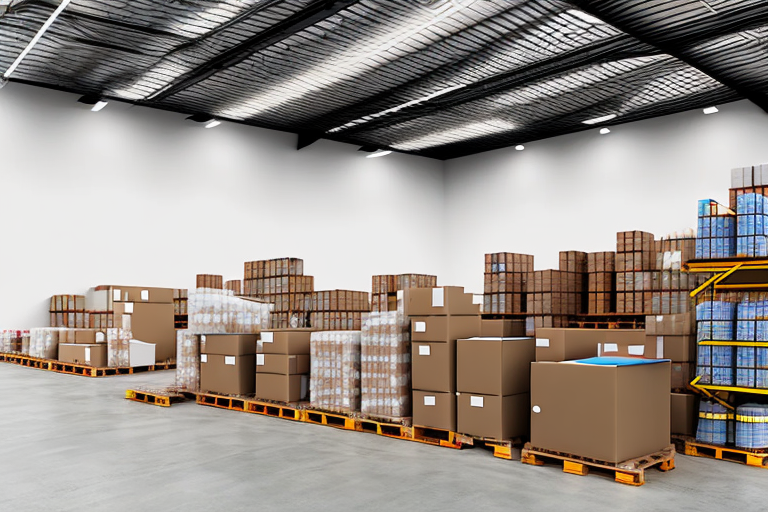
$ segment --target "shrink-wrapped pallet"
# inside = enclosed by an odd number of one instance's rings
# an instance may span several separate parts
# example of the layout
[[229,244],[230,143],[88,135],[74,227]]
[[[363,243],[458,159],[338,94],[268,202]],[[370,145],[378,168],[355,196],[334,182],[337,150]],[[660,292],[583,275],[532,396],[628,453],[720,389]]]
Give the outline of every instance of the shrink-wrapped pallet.
[[188,306],[188,327],[191,332],[197,334],[246,334],[257,333],[269,327],[269,320],[272,304],[235,297],[232,291],[206,288],[199,288],[194,292],[189,293]]
[[335,412],[355,412],[360,410],[360,383],[361,331],[320,331],[311,333],[310,349],[311,355],[310,400],[311,406],[315,408]]
[[200,373],[200,337],[188,330],[181,330],[176,333],[177,337],[176,374],[176,386],[182,390],[193,392],[199,391]]
[[60,328],[34,328],[30,330],[30,338],[29,355],[32,357],[54,360],[58,358],[58,348]]
[[[132,338],[132,333],[130,329],[120,328],[108,328],[106,332],[108,356],[108,366],[115,368],[124,368],[130,366],[130,341]],[[128,315],[124,315],[126,318]]]

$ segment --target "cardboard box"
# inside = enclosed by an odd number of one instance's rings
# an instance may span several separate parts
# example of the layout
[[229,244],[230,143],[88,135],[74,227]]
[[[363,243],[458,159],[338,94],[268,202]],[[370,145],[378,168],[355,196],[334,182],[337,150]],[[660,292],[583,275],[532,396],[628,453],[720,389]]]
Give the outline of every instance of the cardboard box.
[[531,338],[472,338],[457,340],[456,368],[458,392],[505,396],[526,393],[530,390],[530,365],[535,359],[535,340]]
[[307,399],[309,394],[309,376],[305,374],[301,375],[284,375],[264,373],[257,373],[255,379],[256,397],[266,400],[270,400],[280,402],[298,402]]
[[454,341],[458,339],[474,337],[479,335],[481,331],[481,316],[455,316],[443,316],[411,317],[411,341],[441,342]]
[[228,356],[215,354],[201,354],[200,375],[200,391],[230,395],[250,395],[254,393],[255,381],[255,355]]
[[669,359],[674,362],[693,362],[696,358],[696,340],[694,336],[646,335],[645,352],[645,357],[663,359]]
[[286,375],[304,374],[310,372],[310,355],[293,355],[271,354],[256,354],[256,373],[266,373]]
[[[578,364],[571,362],[537,362],[532,364],[531,377],[531,442],[534,447],[615,463],[650,454],[666,448],[670,443],[670,395],[667,384],[671,363],[624,358],[621,363],[629,366],[603,366],[595,364]],[[604,358],[615,362],[618,358]]]
[[528,437],[530,425],[530,393],[524,393],[508,396],[501,396],[465,393],[459,393],[457,399],[457,431],[464,434],[480,437],[485,437],[502,440],[518,437]]
[[260,338],[257,344],[257,353],[272,354],[288,354],[303,355],[310,354],[310,340],[312,329],[293,329],[289,330],[280,330],[262,331]]
[[212,334],[210,335],[201,335],[201,353],[236,356],[243,355],[250,355],[256,353],[257,335],[253,334]]
[[406,316],[432,316],[455,315],[480,315],[480,305],[474,303],[472,294],[464,293],[464,287],[454,287],[448,286],[436,288],[407,288],[404,294]]
[[694,363],[673,362],[671,365],[671,389],[686,389],[688,384],[694,379],[695,365]]
[[135,367],[150,366],[155,364],[156,358],[156,345],[136,340],[129,340],[129,367]]
[[452,392],[447,393],[443,392],[425,391],[413,390],[413,424],[419,426],[447,430],[452,431],[456,431],[456,395]]
[[440,392],[456,392],[456,341],[443,342],[416,342],[412,343],[412,389],[419,390],[432,390]]
[[72,363],[100,368],[106,368],[108,365],[107,352],[107,345],[103,343],[99,344],[80,344],[60,343],[58,346],[58,360],[67,363]]
[[689,436],[695,436],[696,434],[698,411],[699,413],[699,400],[696,395],[671,393],[671,433],[674,434]]
[[121,315],[127,314],[131,315],[131,330],[134,339],[148,343],[153,343],[156,347],[156,361],[161,362],[176,358],[176,336],[174,310],[174,304],[134,303],[114,303],[115,319],[120,318]]
[[74,335],[74,343],[83,344],[88,344],[105,343],[106,341],[105,333],[102,331],[94,329],[75,329],[73,333]]
[[554,362],[580,359],[598,356],[598,345],[605,349],[607,343],[608,349],[612,349],[612,345],[627,347],[631,345],[638,346],[645,346],[645,331],[641,330],[615,329],[581,329],[559,328],[537,328],[536,333],[536,362],[550,361]]
[[480,337],[500,337],[504,338],[521,337],[525,337],[526,333],[525,320],[521,319],[517,320],[511,320],[507,319],[501,320],[492,320],[482,319],[481,324]]
[[102,285],[87,291],[85,298],[85,309],[95,311],[112,311],[115,303],[125,302],[146,303],[160,303],[164,304],[173,303],[173,289],[169,288],[135,287],[107,285]]
[[675,314],[646,316],[646,335],[668,335],[672,336],[695,335],[695,315],[692,313],[684,313],[682,314]]

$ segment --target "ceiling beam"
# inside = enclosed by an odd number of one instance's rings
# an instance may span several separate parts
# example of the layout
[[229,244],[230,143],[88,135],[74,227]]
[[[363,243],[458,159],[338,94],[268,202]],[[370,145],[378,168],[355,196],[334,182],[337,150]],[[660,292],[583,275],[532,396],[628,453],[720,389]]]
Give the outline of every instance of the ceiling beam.
[[303,132],[298,133],[297,147],[297,151],[305,148],[311,145],[320,140],[320,137],[311,133]]

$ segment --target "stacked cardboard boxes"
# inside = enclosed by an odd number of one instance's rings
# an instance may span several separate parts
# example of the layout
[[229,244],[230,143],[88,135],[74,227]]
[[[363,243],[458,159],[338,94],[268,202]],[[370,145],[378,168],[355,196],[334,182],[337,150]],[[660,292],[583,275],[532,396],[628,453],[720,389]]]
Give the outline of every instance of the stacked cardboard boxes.
[[731,174],[731,187],[729,191],[729,205],[732,210],[736,210],[739,197],[746,194],[759,194],[764,196],[768,196],[768,164],[761,164],[757,165],[732,169]]
[[616,252],[598,252],[587,254],[587,274],[588,284],[587,313],[591,315],[599,315],[616,312],[615,299],[615,284],[616,280],[615,265]]
[[370,304],[367,292],[344,290],[330,290],[328,291],[317,291],[312,294],[312,312],[310,316],[310,325],[315,329],[329,331],[352,330],[361,331],[363,314],[370,311]]
[[736,253],[736,213],[711,199],[705,199],[698,202],[698,222],[695,255],[696,259],[712,259],[733,257]]
[[652,275],[651,271],[655,269],[656,261],[656,242],[653,234],[641,231],[617,232],[616,271],[616,309],[617,313],[630,314],[641,314],[650,310],[652,299]]
[[311,333],[310,344],[311,369],[310,374],[310,405],[315,408],[335,412],[349,413],[359,411],[361,398],[361,331],[321,331]]
[[176,374],[175,385],[181,390],[191,392],[198,392],[200,388],[200,335],[194,333],[189,330],[177,330]]
[[569,322],[569,316],[580,314],[583,306],[584,274],[558,270],[546,270],[532,272],[528,277],[527,286],[528,291],[527,296],[528,331],[532,333],[536,329],[554,327],[567,327]]
[[242,295],[242,285],[241,287],[242,281],[240,280],[230,280],[225,283],[224,289],[231,291],[233,295],[238,296]]
[[50,301],[50,327],[88,328],[89,322],[85,309],[85,297],[80,295],[53,295]]
[[196,277],[196,288],[218,289],[219,290],[223,289],[223,277],[220,275],[198,274]]
[[93,329],[68,329],[59,331],[58,358],[59,361],[79,364],[91,366],[99,368],[104,368],[108,366],[108,346],[106,336],[104,331]]
[[253,334],[269,327],[270,315],[274,305],[247,297],[235,297],[232,291],[207,288],[199,288],[189,294],[188,307],[189,330],[196,334]]
[[672,361],[671,372],[671,390],[676,391],[684,391],[693,378],[695,371],[696,349],[695,324],[693,312],[683,314],[646,316],[646,339],[644,356],[649,358],[668,359]]
[[641,329],[583,329],[570,328],[566,329],[539,329],[536,333],[536,362],[556,362],[574,360],[600,356],[634,356],[643,357],[645,353],[646,333]]
[[431,288],[437,286],[437,276],[418,274],[404,274],[402,275],[373,275],[372,282],[371,311],[393,311],[397,310],[397,292],[410,288]]
[[270,324],[273,329],[300,328],[305,328],[309,326],[309,316],[312,306],[312,294],[314,290],[314,277],[303,275],[304,269],[304,261],[295,257],[278,259],[245,262],[244,294],[249,297],[258,298],[274,304]]
[[188,289],[174,289],[174,295],[173,299],[174,303],[174,321],[176,330],[188,328]]
[[480,305],[473,304],[473,296],[460,287],[443,287],[428,289],[410,289],[405,292],[405,311],[411,318],[413,411],[413,425],[456,431],[456,344],[458,339],[477,337],[481,331]]
[[484,294],[482,311],[486,314],[522,314],[526,312],[526,294],[527,290],[526,283],[529,274],[534,271],[534,260],[532,255],[512,253],[493,253],[485,255]]
[[206,392],[228,395],[253,395],[255,386],[255,361],[257,334],[209,334],[200,336],[201,347],[200,364],[200,390]]
[[307,329],[294,329],[292,330],[281,330],[263,331],[257,344],[255,390],[256,396],[261,399],[285,403],[305,400],[309,395],[310,343],[311,331]]

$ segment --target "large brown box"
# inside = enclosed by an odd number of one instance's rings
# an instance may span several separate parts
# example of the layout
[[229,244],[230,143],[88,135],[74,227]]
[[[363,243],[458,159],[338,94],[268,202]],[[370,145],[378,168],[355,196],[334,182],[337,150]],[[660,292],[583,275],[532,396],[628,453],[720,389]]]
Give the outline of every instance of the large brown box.
[[538,362],[532,364],[531,380],[531,444],[535,447],[615,463],[650,454],[666,448],[670,442],[670,395],[667,383],[671,364],[666,361],[649,363],[639,359],[625,359],[634,363],[628,366],[605,366],[564,362]]
[[478,336],[481,330],[481,318],[479,315],[475,316],[443,316],[411,317],[411,341],[441,342],[454,341],[461,338],[466,338]]
[[258,336],[251,334],[218,334],[214,335],[201,335],[201,353],[235,356],[244,355],[251,355],[256,353],[256,345]]
[[480,337],[526,337],[526,331],[525,320],[521,319],[515,320],[511,319],[495,320],[482,319],[481,324]]
[[256,354],[256,373],[265,373],[287,375],[304,374],[310,372],[310,355],[305,355],[262,354]]
[[695,334],[695,315],[692,313],[677,314],[646,316],[646,334],[651,335],[676,335],[678,336]]
[[480,315],[480,305],[473,303],[473,295],[469,293],[464,293],[464,287],[455,287],[447,286],[436,288],[409,288],[405,290],[404,298],[405,302],[405,313],[409,316],[431,316],[454,315]]
[[457,368],[457,390],[462,393],[475,393],[479,394],[505,396],[528,392],[530,388],[530,365],[535,359],[535,340],[531,338],[472,338],[458,340],[456,360]]
[[688,384],[693,380],[694,376],[695,365],[693,363],[681,362],[673,362],[671,365],[671,389],[683,389],[687,388]]
[[456,431],[456,395],[452,392],[445,392],[425,391],[413,390],[413,424],[418,426],[427,427],[452,431]]
[[254,393],[255,379],[255,355],[228,356],[215,354],[201,354],[200,375],[200,391],[231,395],[250,395]]
[[176,333],[175,326],[174,305],[171,299],[171,303],[114,303],[114,313],[116,319],[125,314],[131,314],[131,331],[134,339],[156,345],[155,354],[156,360],[160,362],[176,358]]
[[293,329],[289,330],[280,330],[262,331],[260,340],[257,347],[257,352],[267,354],[290,354],[301,355],[310,354],[310,340],[312,329]]
[[75,329],[73,335],[74,333],[74,342],[80,344],[88,344],[105,343],[106,341],[105,335],[103,331],[95,329]]
[[697,395],[672,393],[671,396],[671,433],[680,435],[691,436],[696,436],[697,418],[699,410],[699,404]]
[[58,360],[67,363],[73,363],[101,368],[105,368],[108,366],[107,351],[107,346],[105,343],[93,344],[60,344],[58,346]]
[[307,399],[309,392],[309,378],[307,374],[297,375],[288,375],[261,373],[257,373],[255,377],[256,397],[266,400],[271,400],[281,402],[297,402]]
[[645,352],[645,357],[663,359],[669,359],[674,362],[691,362],[695,360],[696,356],[696,348],[697,344],[694,336],[664,335],[646,335]]
[[617,329],[581,329],[559,328],[537,328],[536,333],[536,361],[566,361],[598,356],[598,344],[604,349],[606,344],[614,344],[620,346],[627,346],[632,345],[641,346],[645,345],[645,332],[641,330]]
[[108,300],[111,302],[126,302],[149,303],[173,303],[173,288],[167,288],[141,287],[129,286],[104,285],[97,288],[108,290]]
[[412,343],[412,390],[431,390],[441,392],[456,392],[456,341],[444,342],[416,342]]
[[472,436],[485,437],[501,440],[528,436],[530,424],[530,393],[524,393],[507,396],[503,396],[463,393],[459,393],[457,399],[457,426],[458,432]]

